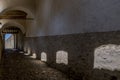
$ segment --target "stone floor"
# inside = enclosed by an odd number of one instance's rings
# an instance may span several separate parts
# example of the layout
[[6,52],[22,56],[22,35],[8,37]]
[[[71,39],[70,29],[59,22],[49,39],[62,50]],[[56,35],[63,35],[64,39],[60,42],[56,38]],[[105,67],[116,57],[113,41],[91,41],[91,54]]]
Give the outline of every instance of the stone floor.
[[54,69],[49,67],[44,63],[39,60],[32,59],[27,56],[26,56],[22,54],[21,53],[8,51],[9,52],[5,53],[3,61],[0,67],[0,80],[71,80],[69,79],[65,76],[66,75]]

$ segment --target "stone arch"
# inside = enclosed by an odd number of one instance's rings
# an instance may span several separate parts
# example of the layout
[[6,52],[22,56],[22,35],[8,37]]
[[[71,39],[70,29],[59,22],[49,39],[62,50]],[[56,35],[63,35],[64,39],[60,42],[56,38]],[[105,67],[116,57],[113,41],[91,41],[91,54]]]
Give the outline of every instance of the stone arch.
[[2,30],[3,30],[8,27],[11,26],[13,26],[19,28],[23,33],[24,34],[25,34],[25,30],[24,26],[19,23],[14,21],[15,22],[10,22],[12,21],[4,23],[1,29]]
[[9,7],[11,8],[7,8],[3,10],[0,14],[1,15],[8,11],[15,10],[19,10],[24,12],[27,13],[27,18],[34,18],[34,16],[32,12],[28,9],[23,7]]

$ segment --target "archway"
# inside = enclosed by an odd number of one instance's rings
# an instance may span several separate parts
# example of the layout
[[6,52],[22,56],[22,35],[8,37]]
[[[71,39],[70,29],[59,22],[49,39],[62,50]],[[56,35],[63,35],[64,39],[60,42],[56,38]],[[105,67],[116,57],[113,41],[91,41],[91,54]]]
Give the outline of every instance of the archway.
[[[23,33],[19,27],[13,26],[6,26],[2,28],[1,32],[3,36],[4,42],[4,50],[5,48],[9,48],[16,49],[23,50],[23,44],[24,46],[23,40],[23,36],[24,38]],[[4,39],[7,37],[5,35],[7,34],[12,34],[12,37],[11,35],[8,39]]]
[[29,9],[19,6],[20,7],[12,7],[4,9],[0,14],[1,15],[2,15],[7,12],[9,11],[16,10],[22,11],[26,13],[27,13],[27,18],[31,18],[32,19],[36,16],[34,15],[33,14]]
[[5,36],[5,49],[14,49],[14,44],[15,46],[14,41],[14,35],[12,34],[6,33]]

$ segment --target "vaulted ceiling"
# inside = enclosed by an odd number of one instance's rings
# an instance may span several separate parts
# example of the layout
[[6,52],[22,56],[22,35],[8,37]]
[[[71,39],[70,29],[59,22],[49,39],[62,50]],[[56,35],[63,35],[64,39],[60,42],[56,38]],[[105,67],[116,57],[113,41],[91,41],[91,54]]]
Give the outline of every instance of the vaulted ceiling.
[[10,33],[15,34],[19,32],[21,30],[18,28],[13,26],[9,26],[11,27],[5,28],[3,31],[2,29],[2,33]]

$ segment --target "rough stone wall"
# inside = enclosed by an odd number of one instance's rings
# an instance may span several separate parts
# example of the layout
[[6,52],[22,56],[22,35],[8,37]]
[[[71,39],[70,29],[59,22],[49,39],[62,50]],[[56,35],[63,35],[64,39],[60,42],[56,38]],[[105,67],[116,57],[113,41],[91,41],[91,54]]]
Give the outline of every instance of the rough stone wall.
[[[114,32],[107,32],[87,33],[64,35],[49,36],[37,37],[26,37],[25,40],[25,49],[30,48],[32,53],[34,53],[34,51],[37,55],[37,58],[40,59],[42,51],[43,53],[44,51],[47,55],[47,61],[48,65],[49,65],[64,72],[68,74],[68,76],[73,78],[76,80],[114,80],[111,78],[117,77],[118,80],[120,79],[119,76],[119,71],[112,71],[105,69],[94,69],[94,55],[95,49],[103,45],[112,44],[116,45],[120,45],[120,32],[118,31]],[[56,52],[61,50],[67,52],[68,54],[68,65],[62,64],[57,64],[56,61]]]

